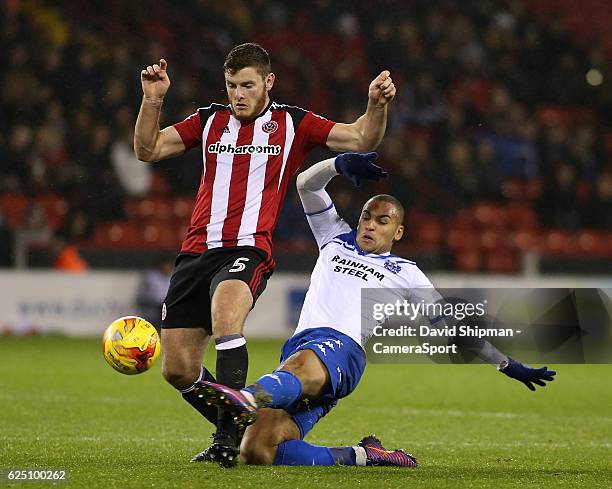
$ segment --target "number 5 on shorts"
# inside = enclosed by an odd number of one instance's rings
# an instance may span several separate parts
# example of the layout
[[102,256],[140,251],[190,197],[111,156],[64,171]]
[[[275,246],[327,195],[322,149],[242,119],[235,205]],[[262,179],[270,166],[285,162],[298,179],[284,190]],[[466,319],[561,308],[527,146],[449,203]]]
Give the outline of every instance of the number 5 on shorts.
[[246,267],[246,264],[242,262],[248,262],[250,258],[246,257],[241,257],[236,259],[232,266],[233,267],[229,269],[229,272],[239,272],[243,271]]

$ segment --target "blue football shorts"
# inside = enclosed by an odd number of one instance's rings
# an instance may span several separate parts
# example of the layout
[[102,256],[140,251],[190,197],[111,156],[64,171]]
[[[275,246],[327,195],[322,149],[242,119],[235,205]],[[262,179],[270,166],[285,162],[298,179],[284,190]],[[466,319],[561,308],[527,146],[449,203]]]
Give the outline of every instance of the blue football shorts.
[[298,426],[302,439],[314,426],[325,415],[336,405],[338,400],[349,395],[357,386],[365,369],[366,361],[365,353],[358,343],[348,336],[331,328],[324,327],[305,330],[288,339],[281,349],[281,363],[298,351],[308,349],[314,352],[324,364],[330,376],[331,384],[327,392],[318,399],[314,400],[303,399],[286,409]]

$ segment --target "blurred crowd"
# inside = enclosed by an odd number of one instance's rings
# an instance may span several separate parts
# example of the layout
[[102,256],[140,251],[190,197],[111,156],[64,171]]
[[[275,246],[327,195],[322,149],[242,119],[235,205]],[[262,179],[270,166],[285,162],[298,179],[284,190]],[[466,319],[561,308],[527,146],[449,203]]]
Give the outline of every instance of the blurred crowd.
[[[30,197],[50,193],[61,194],[67,203],[67,217],[58,228],[47,231],[63,243],[87,241],[99,223],[126,219],[126,201],[160,192],[166,195],[193,195],[200,180],[200,155],[194,150],[178,160],[151,165],[138,162],[132,152],[133,126],[141,98],[140,69],[164,56],[168,61],[172,84],[164,106],[161,126],[177,122],[205,103],[226,101],[221,67],[226,53],[235,45],[246,40],[259,42],[270,52],[277,79],[272,98],[280,102],[303,106],[336,121],[351,122],[364,111],[369,81],[383,69],[390,69],[398,90],[379,159],[392,175],[379,189],[395,194],[409,207],[446,219],[477,201],[504,202],[517,196],[508,190],[532,183],[530,201],[543,226],[570,229],[587,228],[612,229],[612,145],[605,147],[612,115],[608,79],[602,84],[586,81],[589,70],[608,76],[607,60],[598,46],[576,49],[560,20],[553,17],[546,25],[536,23],[519,1],[483,0],[462,2],[414,0],[280,2],[265,0],[150,2],[86,2],[27,0],[4,0],[0,12],[2,72],[0,76],[0,195],[22,194]],[[282,240],[310,239],[304,220],[291,218],[301,211],[294,191],[290,193],[280,219],[277,236]],[[354,219],[360,210],[356,207],[372,190],[354,190],[341,181],[332,185],[341,212]],[[19,226],[45,232],[45,219],[33,205]],[[0,214],[0,233],[11,233],[10,228]]]

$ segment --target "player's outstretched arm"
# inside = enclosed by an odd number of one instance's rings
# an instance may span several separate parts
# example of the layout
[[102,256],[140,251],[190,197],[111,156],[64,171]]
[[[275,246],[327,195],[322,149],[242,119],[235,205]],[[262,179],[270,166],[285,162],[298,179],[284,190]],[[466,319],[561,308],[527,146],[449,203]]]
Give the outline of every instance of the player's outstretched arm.
[[337,175],[341,174],[349,178],[354,185],[359,187],[362,178],[377,181],[388,176],[381,166],[375,165],[378,155],[374,152],[364,154],[356,153],[344,153],[337,156],[317,163],[298,175],[296,182],[297,188],[306,214],[317,212],[330,206],[332,202],[331,198],[324,189],[331,179]]
[[397,92],[389,71],[384,69],[370,84],[368,94],[368,103],[366,112],[351,124],[336,123],[328,135],[327,144],[328,148],[334,151],[356,151],[363,152],[375,150],[383,138],[386,128],[388,104],[394,97]]
[[296,185],[302,204],[304,211],[307,215],[319,212],[332,206],[332,199],[325,190],[326,185],[338,174],[335,168],[335,157],[318,162],[297,176]]
[[506,375],[521,382],[532,391],[536,390],[534,384],[544,387],[546,386],[545,381],[553,381],[556,372],[548,369],[547,367],[533,368],[523,364],[507,356],[497,349],[494,345],[482,338],[470,337],[457,337],[454,342],[463,350],[471,351],[489,363],[497,366],[497,369]]
[[141,71],[141,83],[143,91],[143,97],[134,132],[134,148],[135,154],[140,161],[154,162],[182,154],[186,148],[180,136],[175,128],[171,126],[160,132],[159,120],[164,97],[168,90],[171,83],[167,71],[167,61],[161,58],[158,64],[154,64]]
[[499,367],[499,370],[506,375],[523,383],[528,388],[533,391],[537,390],[533,384],[535,384],[545,388],[546,385],[545,381],[553,381],[557,372],[548,369],[548,367],[534,368],[530,367],[508,357],[507,362],[502,362]]
[[317,243],[321,247],[331,237],[351,229],[336,213],[331,197],[324,189],[331,179],[340,174],[347,176],[357,186],[362,178],[373,180],[378,180],[386,176],[386,172],[380,167],[374,163],[377,157],[376,153],[359,154],[355,153],[347,153],[317,163],[298,175],[296,183],[299,195],[310,226]]
[[[533,384],[543,387],[547,384],[543,381],[553,381],[556,372],[548,369],[547,367],[533,368],[523,364],[509,357],[499,350],[491,343],[483,338],[470,336],[455,336],[452,341],[462,352],[477,356],[486,362],[494,366],[504,374],[523,383],[532,391],[536,390]],[[417,269],[412,278],[413,282],[411,285],[410,300],[415,303],[435,304],[439,303],[445,305],[446,301],[421,271]],[[430,316],[429,321],[432,327],[438,328],[442,332],[448,327],[456,327],[457,320],[452,315]],[[444,338],[444,333],[439,338]]]

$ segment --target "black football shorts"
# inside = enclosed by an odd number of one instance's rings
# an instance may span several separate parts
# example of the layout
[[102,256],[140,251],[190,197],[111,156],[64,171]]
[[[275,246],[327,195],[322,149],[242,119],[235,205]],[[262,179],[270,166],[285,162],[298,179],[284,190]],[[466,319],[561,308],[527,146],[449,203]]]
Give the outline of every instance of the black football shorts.
[[253,305],[266,287],[267,281],[272,274],[275,264],[273,259],[263,250],[250,246],[211,248],[201,254],[180,253],[176,259],[175,270],[171,278],[169,288],[162,309],[162,328],[189,328],[204,327],[208,333],[212,335],[211,299],[216,288],[222,281],[236,279],[245,282],[250,288],[253,298]]

